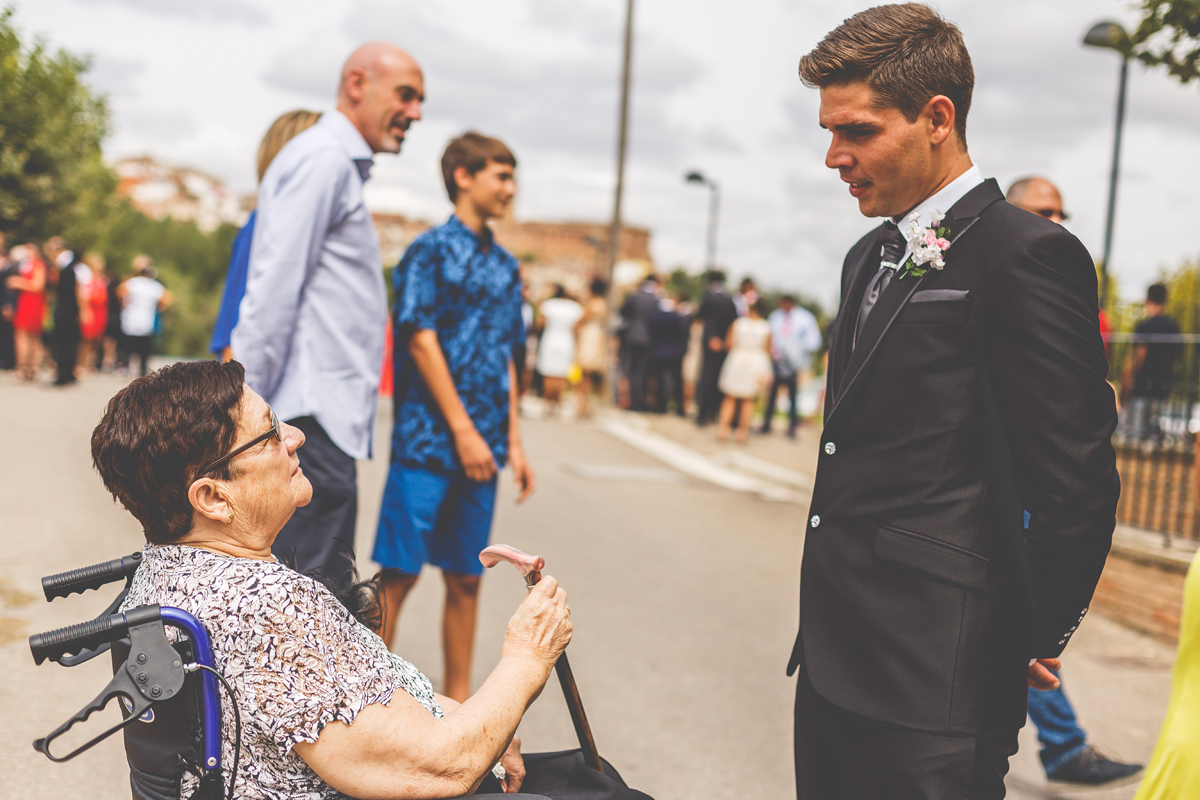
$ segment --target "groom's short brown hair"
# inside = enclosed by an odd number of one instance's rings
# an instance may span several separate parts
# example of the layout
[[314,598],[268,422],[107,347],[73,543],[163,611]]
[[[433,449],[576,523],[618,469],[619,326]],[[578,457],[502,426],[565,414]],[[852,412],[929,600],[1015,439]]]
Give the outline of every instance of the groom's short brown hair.
[[870,8],[849,18],[831,32],[809,53],[801,58],[799,68],[800,79],[809,87],[822,88],[832,85],[863,81],[876,93],[882,105],[899,109],[910,122],[915,121],[927,102],[934,96],[944,95],[953,102],[956,112],[955,127],[964,150],[966,145],[965,129],[974,83],[973,67],[960,30],[923,3],[906,3]]

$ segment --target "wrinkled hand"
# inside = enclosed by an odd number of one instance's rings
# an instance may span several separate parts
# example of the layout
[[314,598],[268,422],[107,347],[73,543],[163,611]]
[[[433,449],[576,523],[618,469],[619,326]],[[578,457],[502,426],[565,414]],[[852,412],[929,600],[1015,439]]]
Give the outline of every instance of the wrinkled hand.
[[531,589],[509,622],[501,655],[533,659],[543,664],[548,670],[553,667],[572,637],[573,630],[565,591],[560,588],[556,579],[545,574],[539,583]]
[[530,497],[535,490],[534,472],[525,457],[522,446],[510,446],[509,459],[516,487],[519,493],[516,502],[520,504]]
[[1028,666],[1028,683],[1029,687],[1043,691],[1048,691],[1056,689],[1060,686],[1060,681],[1054,673],[1061,669],[1061,660],[1056,658],[1037,659]]
[[468,479],[479,482],[484,482],[492,479],[498,471],[498,466],[491,450],[481,435],[476,430],[472,429],[455,437],[456,451]]
[[505,793],[518,793],[526,776],[526,772],[521,751],[521,740],[515,734],[506,751],[501,757],[500,762],[506,773],[506,779],[501,783]]

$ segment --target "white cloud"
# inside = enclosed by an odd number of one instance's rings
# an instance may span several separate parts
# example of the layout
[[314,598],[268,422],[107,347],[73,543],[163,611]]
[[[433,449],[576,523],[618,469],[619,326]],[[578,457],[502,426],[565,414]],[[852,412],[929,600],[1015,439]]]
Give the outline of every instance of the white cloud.
[[[23,31],[46,34],[52,45],[96,57],[91,82],[112,96],[114,134],[108,146],[111,155],[150,153],[218,175],[244,191],[253,187],[253,153],[270,120],[292,107],[331,108],[341,61],[358,43],[385,38],[409,49],[425,68],[428,98],[424,119],[411,129],[402,156],[381,156],[368,190],[369,201],[382,208],[437,220],[449,212],[437,165],[445,141],[469,127],[504,138],[520,158],[518,215],[524,218],[605,220],[611,212],[623,4],[590,0],[457,0],[453,3],[371,0],[336,5],[321,0],[38,0],[17,9]],[[758,0],[752,4],[696,0],[660,0],[637,5],[626,219],[652,228],[654,253],[663,267],[703,264],[707,195],[682,181],[685,170],[699,168],[722,184],[719,257],[733,274],[753,273],[763,284],[801,290],[831,302],[845,250],[874,223],[862,218],[835,173],[822,165],[828,136],[816,126],[817,94],[798,83],[796,61],[830,29],[866,5],[858,0]],[[1102,245],[1118,62],[1115,54],[1081,46],[1083,33],[1099,18],[1132,19],[1125,0],[998,0],[994,3],[942,0],[942,11],[962,27],[976,67],[977,83],[968,132],[973,158],[1002,184],[1036,171],[1057,180],[1074,215],[1071,227],[1096,256]],[[1192,232],[1200,203],[1186,178],[1200,173],[1200,103],[1195,89],[1183,88],[1164,74],[1133,65],[1131,74],[1113,265],[1124,294],[1135,297],[1156,272],[1200,251]]]
[[218,22],[234,21],[259,25],[269,22],[269,18],[258,4],[249,0],[80,0],[81,2],[114,4],[127,6],[138,11],[169,17],[178,17]]

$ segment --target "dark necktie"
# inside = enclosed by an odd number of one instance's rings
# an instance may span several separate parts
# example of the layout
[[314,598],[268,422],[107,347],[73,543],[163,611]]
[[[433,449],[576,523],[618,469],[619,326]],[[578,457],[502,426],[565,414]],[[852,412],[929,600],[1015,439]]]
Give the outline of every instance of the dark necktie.
[[907,247],[907,243],[894,222],[888,220],[883,223],[883,229],[880,239],[882,245],[881,252],[880,265],[877,272],[864,292],[860,305],[854,339],[855,347],[868,317],[879,298],[892,279],[895,269],[884,264],[898,265]]

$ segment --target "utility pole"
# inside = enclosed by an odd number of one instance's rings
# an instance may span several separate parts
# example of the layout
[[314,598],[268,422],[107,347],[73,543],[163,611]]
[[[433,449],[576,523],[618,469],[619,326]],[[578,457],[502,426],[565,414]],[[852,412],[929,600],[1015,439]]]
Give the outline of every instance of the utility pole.
[[611,298],[615,298],[615,265],[618,259],[622,218],[622,201],[627,144],[628,123],[634,0],[627,0],[624,39],[619,116],[616,183],[613,212],[609,235],[609,247],[607,275],[610,285],[609,293]]

